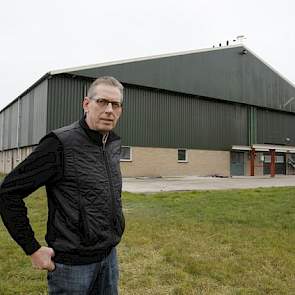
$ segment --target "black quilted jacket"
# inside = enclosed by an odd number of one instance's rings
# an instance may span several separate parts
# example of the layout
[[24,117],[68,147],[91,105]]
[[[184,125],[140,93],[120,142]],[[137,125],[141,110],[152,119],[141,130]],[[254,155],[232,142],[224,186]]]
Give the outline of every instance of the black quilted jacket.
[[102,145],[98,145],[90,139],[77,121],[70,125],[53,131],[63,145],[63,177],[57,182],[51,185],[46,185],[48,200],[49,213],[46,240],[48,245],[54,249],[56,254],[54,260],[61,263],[78,263],[78,257],[83,257],[83,263],[96,261],[108,254],[112,248],[119,243],[125,227],[124,217],[122,212],[121,197],[122,182],[120,168],[120,149],[121,143],[119,137]]

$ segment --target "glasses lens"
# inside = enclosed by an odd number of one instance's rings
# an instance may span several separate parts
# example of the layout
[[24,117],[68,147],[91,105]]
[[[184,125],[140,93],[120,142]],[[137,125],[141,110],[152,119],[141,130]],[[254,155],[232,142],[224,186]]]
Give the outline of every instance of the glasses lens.
[[121,107],[121,103],[119,102],[112,102],[112,107],[115,109],[117,109]]
[[101,107],[108,107],[106,106],[110,103],[112,104],[112,108],[115,109],[119,109],[121,107],[121,103],[119,102],[114,101],[110,101],[106,99],[102,98],[97,98],[96,100],[97,104]]

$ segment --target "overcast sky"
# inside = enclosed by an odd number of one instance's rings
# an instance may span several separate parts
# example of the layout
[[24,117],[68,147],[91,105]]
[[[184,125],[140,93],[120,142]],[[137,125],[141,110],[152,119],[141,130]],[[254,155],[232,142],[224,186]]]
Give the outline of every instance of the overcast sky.
[[60,0],[43,1],[37,0],[11,0],[1,2],[0,19],[0,76],[0,110],[47,72],[51,70],[110,61],[168,53],[205,48],[209,48],[221,42],[225,44],[226,40],[231,40],[240,35],[246,35],[245,45],[289,80],[295,85],[295,19],[294,15],[295,7],[295,0],[243,0],[150,0],[146,1],[134,0],[109,1],[89,0],[78,1]]

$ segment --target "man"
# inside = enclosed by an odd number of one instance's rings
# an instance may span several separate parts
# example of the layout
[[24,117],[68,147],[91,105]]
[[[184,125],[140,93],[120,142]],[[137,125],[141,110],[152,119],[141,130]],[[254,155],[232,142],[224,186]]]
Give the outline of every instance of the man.
[[[0,210],[3,221],[12,237],[23,249],[26,254],[30,255],[33,267],[42,270],[47,270],[48,286],[49,294],[117,294],[118,271],[115,245],[119,244],[125,225],[121,202],[121,192],[122,182],[120,168],[120,138],[112,131],[121,115],[123,98],[123,85],[112,77],[101,77],[94,81],[90,87],[86,96],[83,101],[84,117],[70,125],[53,131],[41,139],[36,149],[5,178],[0,188]],[[46,186],[48,205],[48,218],[46,239],[48,246],[41,246],[35,238],[27,216],[27,212],[23,199],[42,185]]]

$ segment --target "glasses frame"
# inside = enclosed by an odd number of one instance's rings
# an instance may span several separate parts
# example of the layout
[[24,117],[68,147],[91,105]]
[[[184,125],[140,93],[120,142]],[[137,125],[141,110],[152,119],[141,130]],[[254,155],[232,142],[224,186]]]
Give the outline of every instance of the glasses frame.
[[94,97],[90,99],[94,100],[100,107],[105,108],[111,103],[113,111],[114,110],[120,110],[122,107],[122,103],[117,101],[111,101],[105,98],[101,97]]

